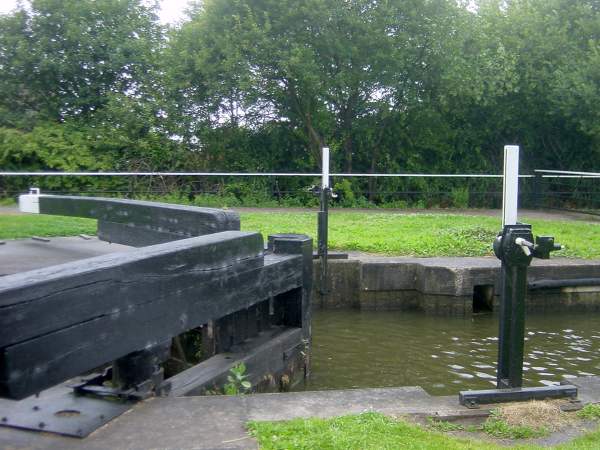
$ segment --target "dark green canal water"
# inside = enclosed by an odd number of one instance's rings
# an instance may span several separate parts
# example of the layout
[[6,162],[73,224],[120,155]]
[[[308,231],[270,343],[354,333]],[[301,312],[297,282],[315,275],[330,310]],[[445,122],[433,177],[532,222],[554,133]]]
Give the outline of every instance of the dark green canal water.
[[[312,390],[419,385],[432,395],[456,394],[459,390],[493,388],[496,375],[498,320],[494,315],[478,315],[471,318],[432,317],[417,313],[395,312],[336,311],[315,311],[313,318],[312,374],[306,384],[297,388]],[[551,385],[570,378],[589,375],[600,375],[600,314],[562,314],[527,316],[524,371],[524,384],[528,386]]]

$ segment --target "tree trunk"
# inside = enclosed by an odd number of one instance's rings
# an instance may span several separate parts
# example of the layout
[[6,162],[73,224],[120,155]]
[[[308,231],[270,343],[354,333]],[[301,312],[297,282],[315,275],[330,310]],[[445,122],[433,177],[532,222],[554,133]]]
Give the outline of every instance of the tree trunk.
[[305,113],[305,124],[309,140],[310,149],[314,157],[317,162],[321,163],[321,150],[324,146],[324,142],[321,136],[312,125],[312,119],[309,113]]
[[344,141],[345,169],[346,173],[352,173],[353,157],[353,142],[352,137],[349,132],[345,137]]

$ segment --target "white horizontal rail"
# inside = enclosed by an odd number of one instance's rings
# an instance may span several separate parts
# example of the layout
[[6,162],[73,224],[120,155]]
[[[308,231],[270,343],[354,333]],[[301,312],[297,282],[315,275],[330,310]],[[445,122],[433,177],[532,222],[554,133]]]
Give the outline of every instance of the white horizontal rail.
[[[0,176],[156,176],[160,177],[181,176],[233,176],[237,177],[252,176],[295,177],[321,177],[322,173],[251,173],[235,172],[231,173],[223,172],[7,172],[0,172]],[[486,174],[406,174],[352,173],[331,173],[330,176],[339,177],[411,177],[434,178],[502,178],[504,175]],[[520,178],[531,178],[535,175],[520,175]]]
[[316,176],[320,177],[322,173],[243,173],[239,172],[235,173],[217,172],[54,172],[0,172],[0,176]]
[[593,172],[573,171],[551,170],[535,170],[536,173],[543,174],[550,174],[548,175],[542,175],[543,178],[596,178],[600,177],[600,173]]

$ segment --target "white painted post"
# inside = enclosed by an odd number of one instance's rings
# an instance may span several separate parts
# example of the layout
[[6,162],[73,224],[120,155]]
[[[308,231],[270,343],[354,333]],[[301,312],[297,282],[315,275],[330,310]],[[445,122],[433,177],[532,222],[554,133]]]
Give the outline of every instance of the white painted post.
[[509,225],[513,225],[517,223],[518,200],[519,166],[519,146],[511,145],[504,146],[503,200],[502,226]]
[[323,147],[322,152],[322,189],[330,188],[329,179],[329,161],[330,157],[329,152],[329,147]]

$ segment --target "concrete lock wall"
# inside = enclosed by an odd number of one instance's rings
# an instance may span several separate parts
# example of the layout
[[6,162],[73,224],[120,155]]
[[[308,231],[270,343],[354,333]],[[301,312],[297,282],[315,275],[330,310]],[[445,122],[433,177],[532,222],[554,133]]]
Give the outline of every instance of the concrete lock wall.
[[[467,316],[473,313],[497,310],[499,302],[500,261],[494,258],[370,258],[366,257],[344,260],[329,260],[328,295],[321,295],[318,284],[314,287],[313,306],[323,308],[352,308],[364,310],[384,310],[417,311],[437,315]],[[591,282],[586,286],[562,286],[543,289],[530,289],[527,298],[527,311],[600,311],[600,286]],[[552,280],[568,284],[574,280],[600,278],[600,261],[558,258],[550,260],[535,260],[528,272],[528,283]],[[315,261],[313,267],[316,281],[320,268],[320,261]]]

